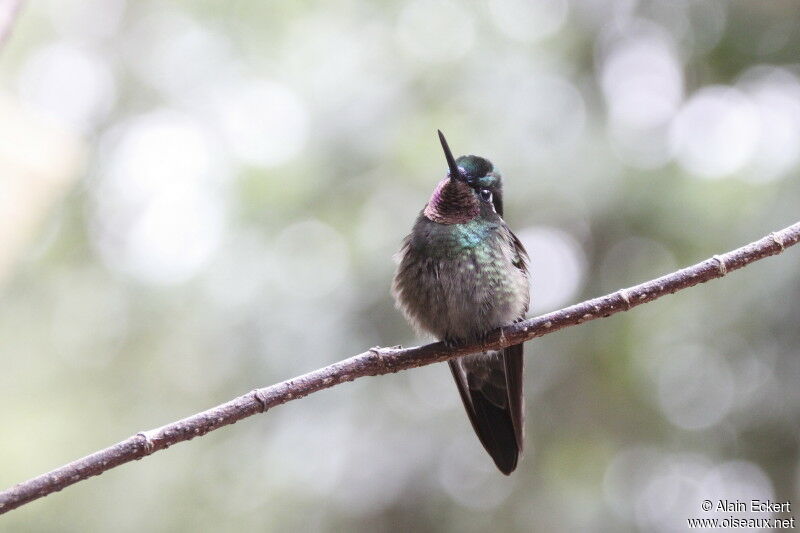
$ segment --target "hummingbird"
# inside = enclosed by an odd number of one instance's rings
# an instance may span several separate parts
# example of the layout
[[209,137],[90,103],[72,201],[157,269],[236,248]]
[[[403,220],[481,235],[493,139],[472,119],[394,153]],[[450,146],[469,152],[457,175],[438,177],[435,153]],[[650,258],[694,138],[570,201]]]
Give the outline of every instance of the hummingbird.
[[[398,265],[392,284],[392,292],[398,307],[417,331],[426,332],[451,345],[483,339],[490,330],[523,319],[529,307],[528,256],[522,244],[503,219],[502,177],[487,158],[471,155],[454,158],[442,131],[437,132],[448,166],[447,175],[437,185],[397,255]],[[449,360],[449,366],[472,426],[480,441],[501,472],[507,476],[514,471],[523,448],[524,428],[523,390],[523,344],[518,344],[499,350],[489,350]]]

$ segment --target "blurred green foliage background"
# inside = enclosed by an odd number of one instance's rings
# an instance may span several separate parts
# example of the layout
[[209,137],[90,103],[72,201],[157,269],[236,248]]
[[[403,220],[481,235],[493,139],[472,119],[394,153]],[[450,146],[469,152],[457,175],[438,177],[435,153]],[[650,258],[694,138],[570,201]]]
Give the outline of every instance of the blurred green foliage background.
[[[800,193],[800,10],[794,1],[499,0],[311,1],[50,0],[28,3],[0,59],[0,486],[9,486],[136,433],[378,345],[419,343],[388,296],[394,253],[446,167],[434,131],[441,127],[455,152],[488,156],[506,177],[506,217],[532,254],[534,315],[630,285],[749,242],[798,220]],[[444,364],[336,387],[71,487],[0,518],[1,531],[682,531],[705,499],[789,499],[800,505],[800,253],[792,250],[732,275],[615,317],[550,335],[527,345],[527,456],[512,478],[500,476],[473,434]]]

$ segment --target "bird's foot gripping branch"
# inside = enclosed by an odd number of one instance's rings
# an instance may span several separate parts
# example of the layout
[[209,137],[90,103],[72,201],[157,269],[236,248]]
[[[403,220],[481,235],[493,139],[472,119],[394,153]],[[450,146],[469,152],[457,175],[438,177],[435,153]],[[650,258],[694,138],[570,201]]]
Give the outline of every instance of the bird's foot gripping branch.
[[150,431],[140,432],[119,443],[0,492],[0,514],[60,490],[89,477],[98,475],[119,465],[136,460],[180,442],[189,440],[279,405],[360,377],[386,374],[442,361],[488,349],[502,349],[555,331],[628,310],[664,296],[725,275],[767,257],[779,254],[800,241],[800,221],[750,244],[658,278],[493,331],[484,341],[450,347],[440,342],[412,348],[377,348],[281,383],[252,391],[218,406]]

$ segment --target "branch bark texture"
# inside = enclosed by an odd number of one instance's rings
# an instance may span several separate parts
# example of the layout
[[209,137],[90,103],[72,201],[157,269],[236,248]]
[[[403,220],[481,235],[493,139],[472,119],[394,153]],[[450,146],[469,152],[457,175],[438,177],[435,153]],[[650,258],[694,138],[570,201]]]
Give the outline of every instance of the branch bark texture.
[[360,377],[386,374],[443,361],[487,349],[497,349],[522,342],[589,321],[612,315],[655,300],[664,296],[725,275],[766,257],[779,254],[800,240],[800,221],[748,245],[652,280],[493,331],[484,342],[449,347],[440,342],[409,348],[376,348],[317,370],[271,386],[254,390],[218,406],[155,429],[140,432],[121,442],[0,492],[0,514],[128,462],[139,459],[180,442],[187,441],[285,403]]

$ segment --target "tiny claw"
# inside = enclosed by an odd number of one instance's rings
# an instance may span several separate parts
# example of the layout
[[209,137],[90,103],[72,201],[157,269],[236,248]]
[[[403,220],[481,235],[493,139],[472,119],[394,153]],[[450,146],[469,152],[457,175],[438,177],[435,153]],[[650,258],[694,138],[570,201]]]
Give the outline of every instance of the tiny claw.
[[505,330],[501,328],[500,330],[500,334],[499,338],[501,343],[505,343],[506,339]]
[[440,341],[445,345],[446,349],[452,349],[456,348],[459,344],[460,343],[456,340],[451,338],[445,338]]

